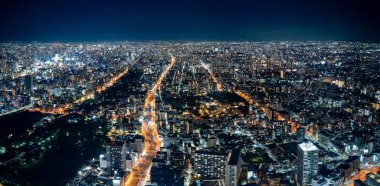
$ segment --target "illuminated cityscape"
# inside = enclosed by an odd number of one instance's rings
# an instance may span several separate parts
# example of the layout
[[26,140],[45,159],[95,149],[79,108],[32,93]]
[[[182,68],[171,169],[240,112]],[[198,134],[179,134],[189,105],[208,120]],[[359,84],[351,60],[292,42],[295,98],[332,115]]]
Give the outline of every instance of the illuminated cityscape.
[[[380,30],[372,16],[376,13],[372,0],[365,5],[358,2],[348,2],[344,5],[321,1],[309,1],[310,5],[300,1],[293,1],[294,7],[279,1],[275,3],[236,1],[185,2],[164,1],[160,2],[140,1],[115,2],[83,1],[73,7],[71,2],[24,2],[20,0],[1,2],[1,22],[8,26],[0,31],[0,185],[131,186],[236,186],[240,185],[287,186],[380,186],[380,38]],[[273,7],[272,17],[265,14],[264,8]],[[363,28],[342,31],[348,25]],[[324,16],[311,10],[325,10]],[[358,12],[352,13],[357,8],[366,9]],[[352,18],[352,23],[340,19]],[[308,24],[315,20],[313,28]],[[252,17],[257,23],[249,22]],[[51,22],[46,26],[45,19]],[[325,32],[322,28],[331,29]]]

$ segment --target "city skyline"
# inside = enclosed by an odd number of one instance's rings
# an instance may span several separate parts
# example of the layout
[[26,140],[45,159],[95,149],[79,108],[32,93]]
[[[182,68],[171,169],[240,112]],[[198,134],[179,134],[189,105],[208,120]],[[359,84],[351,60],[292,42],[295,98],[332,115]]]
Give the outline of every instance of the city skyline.
[[323,0],[270,0],[266,1],[234,0],[80,0],[0,0],[0,139],[0,185],[53,186],[291,186],[380,186],[380,41],[379,4],[374,0],[331,1]]

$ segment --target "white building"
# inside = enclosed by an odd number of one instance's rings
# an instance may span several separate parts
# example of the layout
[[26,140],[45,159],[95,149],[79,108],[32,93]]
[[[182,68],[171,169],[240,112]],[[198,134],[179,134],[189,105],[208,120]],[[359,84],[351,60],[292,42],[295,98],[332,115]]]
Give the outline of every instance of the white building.
[[304,186],[308,186],[312,184],[312,179],[317,177],[318,175],[318,155],[319,151],[317,147],[312,143],[310,142],[305,142],[307,143],[302,143],[298,145],[298,153],[297,158],[298,156],[297,171],[297,181],[299,185]]

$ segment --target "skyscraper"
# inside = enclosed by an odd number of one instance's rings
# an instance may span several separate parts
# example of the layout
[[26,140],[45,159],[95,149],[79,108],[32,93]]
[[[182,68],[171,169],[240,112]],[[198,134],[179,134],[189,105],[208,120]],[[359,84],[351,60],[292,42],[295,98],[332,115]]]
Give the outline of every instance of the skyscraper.
[[25,85],[25,88],[30,91],[33,89],[33,80],[31,76],[30,75],[26,75],[25,78],[25,83],[24,81]]
[[115,172],[113,171],[119,171],[117,170],[125,171],[126,169],[126,144],[125,142],[115,141],[116,142],[111,142],[106,145],[107,159],[107,173],[111,175]]
[[370,186],[380,186],[380,176],[377,175],[372,173],[368,173],[367,175],[366,173],[366,184],[368,184]]
[[301,142],[304,140],[305,140],[305,134],[306,132],[304,127],[299,127],[297,130],[296,134],[297,138],[298,141]]
[[199,151],[195,152],[195,160],[194,167],[195,171],[202,179],[207,180],[221,180],[225,182],[226,174],[226,168],[229,154],[227,153],[216,151]]
[[275,132],[276,138],[280,138],[284,136],[285,134],[285,132],[284,121],[273,121],[274,128]]
[[298,153],[297,158],[298,156],[297,171],[297,180],[298,184],[302,186],[306,186],[311,185],[312,179],[317,177],[318,173],[318,155],[319,151],[318,149],[313,143],[309,142],[305,142],[298,145]]
[[226,167],[226,185],[229,186],[236,186],[238,185],[238,181],[240,177],[241,173],[241,165],[243,160],[242,159],[240,153],[240,149],[234,149],[231,154],[230,159],[229,157],[228,163]]

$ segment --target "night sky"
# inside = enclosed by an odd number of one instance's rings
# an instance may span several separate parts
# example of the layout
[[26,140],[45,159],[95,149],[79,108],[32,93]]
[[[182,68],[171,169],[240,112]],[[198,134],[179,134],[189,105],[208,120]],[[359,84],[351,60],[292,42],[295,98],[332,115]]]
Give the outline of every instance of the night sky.
[[250,41],[273,40],[332,40],[365,41],[380,42],[380,6],[377,0],[338,1],[318,0],[213,0],[104,0],[57,0],[0,0],[0,41],[41,41],[45,42],[56,41],[66,42],[87,41],[107,41],[128,40],[132,41],[161,40],[202,41]]

